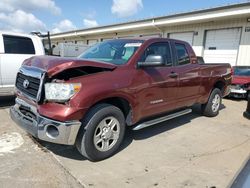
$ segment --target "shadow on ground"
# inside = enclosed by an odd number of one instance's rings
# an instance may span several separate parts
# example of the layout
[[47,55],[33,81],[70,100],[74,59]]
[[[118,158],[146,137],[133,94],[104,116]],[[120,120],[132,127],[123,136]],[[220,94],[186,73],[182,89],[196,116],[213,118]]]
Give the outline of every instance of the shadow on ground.
[[15,96],[3,96],[5,97],[0,97],[0,108],[4,108],[9,107],[15,104]]
[[[184,125],[190,122],[194,119],[200,117],[201,117],[200,109],[200,105],[196,105],[192,107],[193,112],[189,114],[161,123],[138,131],[132,131],[131,129],[127,129],[125,134],[125,138],[120,148],[117,152],[120,152],[130,145],[133,141],[134,140],[141,140],[156,136],[157,135]],[[77,160],[86,160],[77,150],[74,146],[67,146],[50,143],[41,141],[39,141],[39,142],[42,146],[47,148],[50,151],[55,154],[63,157],[72,159]],[[221,107],[221,111],[222,110],[226,108],[222,103]]]

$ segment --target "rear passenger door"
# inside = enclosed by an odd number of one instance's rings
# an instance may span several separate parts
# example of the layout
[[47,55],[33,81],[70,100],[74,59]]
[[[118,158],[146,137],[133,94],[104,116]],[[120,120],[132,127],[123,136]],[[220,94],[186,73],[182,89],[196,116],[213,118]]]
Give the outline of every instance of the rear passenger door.
[[35,53],[35,48],[32,39],[27,37],[14,36],[10,35],[3,35],[3,39],[4,53],[0,54],[1,63],[0,67],[1,73],[2,83],[4,87],[9,88],[14,87],[15,81],[16,79],[16,75],[23,61],[28,58],[34,55]]
[[187,105],[187,106],[191,105],[195,102],[199,95],[200,83],[200,67],[197,63],[193,64],[191,63],[189,54],[187,48],[186,44],[178,43],[174,42],[174,46],[176,54],[177,63],[176,64],[176,73],[178,74],[179,82],[178,90],[177,95],[177,100],[179,103],[178,105],[179,107]]

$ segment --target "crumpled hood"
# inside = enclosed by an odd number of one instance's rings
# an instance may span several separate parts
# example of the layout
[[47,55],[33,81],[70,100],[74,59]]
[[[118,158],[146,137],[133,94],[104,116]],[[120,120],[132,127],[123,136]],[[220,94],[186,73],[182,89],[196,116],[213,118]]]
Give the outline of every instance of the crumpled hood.
[[241,85],[250,83],[250,77],[244,76],[233,76],[232,80],[232,84],[240,84]]
[[116,68],[116,65],[111,64],[102,62],[92,61],[85,59],[70,58],[66,58],[51,56],[34,56],[30,58],[25,60],[22,65],[36,67],[42,69],[46,71],[49,77],[53,76],[65,70],[70,68],[85,67],[97,67],[109,69],[111,70]]

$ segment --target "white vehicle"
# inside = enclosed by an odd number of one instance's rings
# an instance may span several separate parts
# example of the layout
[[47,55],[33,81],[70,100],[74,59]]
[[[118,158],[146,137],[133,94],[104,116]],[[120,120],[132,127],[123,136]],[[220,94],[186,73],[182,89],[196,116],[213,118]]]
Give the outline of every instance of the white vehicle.
[[59,43],[58,46],[54,47],[53,50],[53,55],[64,57],[77,57],[81,54],[88,48],[91,46],[89,46],[84,44],[80,44],[64,43]]
[[35,55],[43,55],[45,54],[43,45],[41,39],[37,36],[33,35],[21,34],[6,32],[1,32],[0,30],[0,96],[14,95],[14,87],[17,73],[23,61],[28,58]]

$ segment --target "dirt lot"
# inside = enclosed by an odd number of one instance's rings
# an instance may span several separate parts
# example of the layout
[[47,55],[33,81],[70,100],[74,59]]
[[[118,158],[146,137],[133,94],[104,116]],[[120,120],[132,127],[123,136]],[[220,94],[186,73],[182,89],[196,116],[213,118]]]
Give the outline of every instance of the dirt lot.
[[199,113],[199,106],[195,106],[192,114],[186,115],[137,132],[127,131],[127,135],[120,151],[113,157],[103,161],[95,163],[86,160],[72,147],[66,147],[43,142],[38,142],[45,147],[40,147],[23,131],[18,128],[10,119],[8,115],[8,105],[12,103],[14,99],[0,99],[1,106],[0,113],[1,122],[0,127],[0,185],[7,187],[76,187],[80,186],[87,187],[183,187],[216,188],[229,186],[239,171],[249,158],[250,154],[250,121],[243,118],[242,114],[246,107],[246,101],[240,101],[224,100],[222,108],[218,117],[214,118],[210,118],[202,117]]

